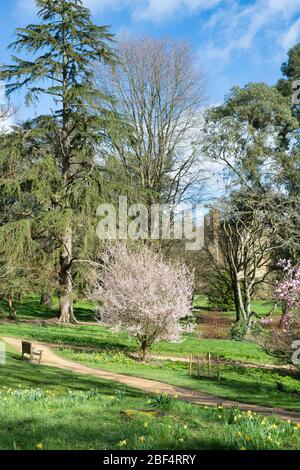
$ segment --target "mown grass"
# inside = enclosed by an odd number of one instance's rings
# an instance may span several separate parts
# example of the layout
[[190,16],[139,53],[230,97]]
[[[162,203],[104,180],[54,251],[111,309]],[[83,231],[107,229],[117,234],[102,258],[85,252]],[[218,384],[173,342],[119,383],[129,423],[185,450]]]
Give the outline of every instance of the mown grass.
[[[45,327],[36,325],[23,331],[23,327],[13,326],[7,327],[1,326],[0,330],[1,334],[12,335],[24,338],[53,342],[60,345],[62,354],[67,357],[94,367],[102,368],[106,370],[147,378],[154,378],[161,381],[209,393],[223,397],[246,402],[293,409],[300,409],[299,399],[300,387],[299,379],[286,376],[274,370],[248,369],[236,366],[222,365],[222,379],[220,383],[203,378],[189,377],[187,370],[189,364],[176,361],[157,361],[153,364],[142,364],[127,355],[135,350],[135,345],[129,342],[121,341],[120,337],[111,333],[102,340],[95,336],[88,337],[86,330],[90,327],[62,328],[62,334],[59,327]],[[238,347],[244,348],[244,356],[247,348],[255,345],[241,342],[227,342],[233,343],[231,352],[232,357],[236,357],[235,343]],[[212,340],[202,340],[198,342],[205,352],[205,344],[212,350],[211,344],[221,345],[224,341]],[[98,347],[100,351],[86,350],[85,345]],[[69,348],[70,344],[84,350],[76,350]],[[64,330],[75,330],[74,335]],[[253,354],[248,356],[253,360]]]
[[[33,339],[40,341],[62,345],[79,346],[104,350],[116,350],[128,352],[138,352],[138,346],[135,340],[126,333],[113,333],[109,329],[99,326],[82,325],[74,326],[67,326],[39,325],[6,323],[0,325],[0,335],[5,336],[13,336],[22,338]],[[259,346],[253,343],[229,340],[200,339],[196,331],[195,333],[185,335],[180,343],[163,342],[159,342],[154,345],[151,351],[156,354],[175,356],[187,358],[190,353],[194,355],[205,355],[209,352],[213,354],[218,354],[224,359],[251,363],[272,364],[275,360],[266,354]]]
[[[274,302],[270,301],[254,299],[253,298],[251,306],[253,311],[258,315],[262,317],[268,315],[272,310],[272,315],[278,316],[282,314],[282,309],[278,306],[274,309]],[[210,306],[207,296],[203,295],[196,294],[194,301],[194,307],[201,309],[201,315],[210,314],[215,309]],[[230,318],[233,320],[235,319],[235,312],[236,311],[232,310],[227,311],[215,312],[222,316]]]
[[300,449],[300,428],[292,424],[274,419],[269,419],[250,413],[240,413],[237,409],[226,410],[221,407],[215,408],[202,407],[178,401],[174,397],[160,396],[148,397],[141,392],[122,387],[118,384],[53,368],[37,366],[23,361],[15,353],[8,351],[7,364],[0,366],[0,450],[15,449],[36,450],[125,449],[177,450],[184,449],[214,449],[234,450],[245,449]]
[[[30,295],[25,297],[19,302],[15,303],[18,319],[21,320],[48,319],[57,317],[58,311],[58,301],[57,297],[53,296],[52,301],[52,307],[40,305],[40,296],[36,295]],[[94,318],[95,305],[91,302],[87,300],[76,300],[74,306],[75,317],[80,321],[92,321]],[[273,303],[267,301],[254,299],[252,302],[252,308],[258,315],[263,316],[267,315],[273,307]],[[194,306],[201,309],[201,315],[210,314],[214,309],[210,307],[207,297],[202,295],[196,294],[194,301]],[[215,312],[216,314],[234,319],[235,319],[235,311],[229,311],[227,312]],[[0,308],[7,316],[9,311],[7,302],[4,300],[0,300]],[[281,310],[278,306],[273,313],[275,316],[281,314]]]
[[[28,320],[46,320],[57,317],[58,313],[58,301],[57,297],[53,296],[52,301],[52,306],[40,305],[40,296],[36,295],[28,295],[20,301],[15,303],[15,308],[17,312],[17,318],[19,321]],[[77,300],[74,305],[74,312],[78,321],[93,321],[95,306],[90,302],[86,300]],[[0,300],[0,308],[6,317],[9,313],[8,305],[6,300]]]
[[223,365],[221,367],[221,382],[216,381],[216,373],[213,367],[213,380],[209,379],[206,365],[201,366],[199,378],[195,366],[191,377],[188,373],[188,363],[169,361],[158,361],[147,363],[142,363],[121,353],[106,352],[100,353],[74,350],[70,349],[57,349],[59,354],[68,359],[77,361],[89,366],[133,376],[158,380],[163,382],[204,392],[237,401],[274,407],[278,407],[300,411],[300,385],[299,376],[292,376],[287,373],[279,371]]

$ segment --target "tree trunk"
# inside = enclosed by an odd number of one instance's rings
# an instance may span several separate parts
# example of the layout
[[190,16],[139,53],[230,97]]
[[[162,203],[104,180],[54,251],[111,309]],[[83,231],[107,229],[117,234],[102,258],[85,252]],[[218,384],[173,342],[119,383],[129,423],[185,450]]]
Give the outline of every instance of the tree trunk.
[[245,286],[244,301],[244,307],[247,321],[250,323],[251,323],[251,297],[250,293],[251,287],[247,286]]
[[16,320],[16,311],[13,304],[13,298],[11,297],[8,298],[9,314],[8,319],[11,320]]
[[62,242],[62,252],[60,258],[60,288],[59,317],[59,321],[63,323],[75,323],[76,321],[73,310],[73,301],[72,294],[73,286],[71,269],[72,251],[72,229],[70,225],[66,230]]
[[282,314],[279,323],[279,325],[281,329],[285,327],[286,326],[286,322],[289,317],[289,312],[287,304],[284,301],[282,309]]
[[236,316],[236,322],[239,322],[241,319],[241,313],[239,301],[237,289],[235,285],[233,286],[234,300]]
[[50,307],[52,306],[52,294],[49,292],[42,292],[41,296],[40,305],[42,305]]
[[149,355],[148,346],[146,341],[143,341],[141,345],[141,350],[142,348],[141,355],[141,359],[142,361],[146,361]]
[[236,316],[236,321],[240,321],[242,316],[243,320],[247,320],[243,299],[241,287],[240,282],[240,281],[237,276],[234,280],[234,296],[235,300]]

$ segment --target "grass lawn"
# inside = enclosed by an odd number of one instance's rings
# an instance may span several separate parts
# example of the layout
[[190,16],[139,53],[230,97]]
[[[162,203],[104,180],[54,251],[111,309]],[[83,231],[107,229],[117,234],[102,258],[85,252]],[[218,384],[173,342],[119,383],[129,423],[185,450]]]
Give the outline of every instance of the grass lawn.
[[207,408],[181,402],[169,396],[147,397],[141,392],[122,387],[116,383],[79,375],[53,368],[35,365],[20,360],[19,356],[10,350],[7,355],[7,364],[0,366],[0,450],[17,449],[31,450],[64,449],[162,449],[166,450],[197,449],[296,449],[300,448],[300,429],[292,424],[281,422],[277,420],[264,418],[258,415],[220,408]]
[[[52,307],[40,305],[40,297],[36,295],[26,297],[15,305],[16,307],[18,318],[20,320],[49,319],[57,316],[58,308],[58,299],[53,296],[53,303]],[[85,300],[79,300],[75,302],[74,309],[76,317],[79,321],[93,321],[94,305],[92,302]],[[256,300],[254,299],[252,303],[252,308],[258,315],[263,316],[268,314],[273,307],[273,303],[261,300]],[[201,308],[201,314],[211,314],[211,310],[206,296],[197,295],[195,296],[194,305],[196,307]],[[229,311],[227,312],[215,312],[222,316],[228,317],[234,320],[235,316],[235,311]],[[7,316],[8,313],[8,306],[6,300],[0,300],[0,307]],[[278,306],[274,312],[275,316],[281,314],[281,310]]]
[[[137,351],[137,345],[134,339],[125,333],[112,333],[109,329],[99,326],[82,325],[76,326],[64,326],[21,324],[0,324],[0,335],[5,336],[12,336],[37,340],[61,345],[78,346],[84,346],[101,350],[117,350],[127,352]],[[253,343],[228,340],[200,339],[195,332],[194,334],[185,335],[181,343],[176,343],[160,342],[154,345],[152,352],[158,354],[182,357],[187,357],[191,353],[194,355],[206,355],[209,351],[213,354],[219,354],[222,358],[230,360],[252,363],[273,363],[274,359],[266,354],[260,347]]]
[[[57,297],[52,297],[53,304],[51,307],[42,305],[40,305],[40,296],[33,295],[26,297],[15,305],[18,320],[22,321],[27,320],[35,320],[39,319],[44,320],[50,319],[56,317],[58,312],[58,301]],[[76,301],[74,307],[75,314],[78,321],[92,321],[93,319],[94,306],[90,301],[85,300],[83,301]],[[8,315],[9,311],[7,302],[4,300],[0,300],[0,308],[4,313],[4,315]]]
[[[171,384],[178,385],[241,401],[293,409],[300,409],[299,399],[300,383],[296,378],[286,377],[277,371],[240,368],[242,367],[222,366],[222,379],[220,383],[206,379],[190,378],[187,372],[187,364],[173,361],[158,361],[152,365],[144,365],[127,356],[129,352],[135,351],[136,345],[126,335],[114,334],[99,327],[93,334],[90,326],[64,327],[29,325],[0,325],[0,335],[8,335],[58,344],[60,353],[72,359],[107,370],[148,378],[154,378]],[[258,347],[250,343],[220,340],[201,340],[194,338],[185,339],[189,345],[195,344],[192,350],[205,353],[208,351],[221,353],[224,357],[230,358],[245,357],[253,362],[265,359],[264,354]],[[166,343],[157,345],[154,349],[158,352],[167,354],[175,353],[179,355],[185,351],[184,344],[174,344]],[[67,346],[86,347],[93,346],[100,351],[87,351],[75,350]]]
[[[60,353],[70,358],[92,366],[101,368],[111,371],[148,378],[154,378],[171,384],[178,385],[224,397],[251,403],[282,407],[289,409],[300,410],[299,398],[300,386],[297,378],[282,375],[277,371],[253,369],[247,369],[235,366],[223,366],[222,379],[220,383],[203,378],[189,377],[187,370],[187,364],[169,361],[158,361],[149,365],[142,364],[127,356],[132,352],[137,351],[137,343],[126,333],[113,333],[105,327],[89,325],[66,326],[44,324],[38,323],[34,324],[21,322],[17,323],[0,323],[0,335],[4,335],[42,341],[56,344],[60,349]],[[218,339],[200,339],[196,333],[185,335],[181,343],[159,342],[153,348],[152,352],[164,355],[186,357],[191,353],[195,355],[219,354],[223,359],[253,363],[272,364],[272,359],[259,347],[252,343]],[[41,308],[37,297],[31,297],[23,301],[21,310],[25,318],[37,318]],[[91,303],[82,303],[76,306],[76,313],[78,317],[87,319],[91,313]],[[44,307],[43,311],[47,313],[44,318],[53,317],[54,310]]]
[[[252,310],[262,317],[265,316],[273,309],[274,303],[269,301],[253,299],[252,302]],[[209,302],[207,296],[196,294],[194,302],[194,306],[201,309],[201,314],[212,314],[210,313],[215,310],[211,306],[210,308]],[[235,319],[235,311],[230,311],[219,312],[219,315]],[[283,314],[279,306],[278,305],[274,310],[272,314],[276,316]]]
[[121,353],[100,352],[88,352],[69,349],[56,350],[59,354],[66,358],[80,362],[92,367],[97,367],[106,370],[146,378],[154,378],[160,381],[205,392],[233,400],[256,404],[283,408],[300,411],[300,384],[299,377],[291,376],[286,373],[279,371],[239,367],[226,365],[222,367],[222,377],[220,382],[207,378],[207,371],[203,369],[203,376],[199,378],[195,374],[190,378],[188,371],[188,364],[170,361],[157,361],[147,364],[142,363]]
[[[61,326],[35,325],[20,323],[0,324],[0,334],[32,339],[59,344],[93,347],[103,350],[116,349],[129,352],[138,349],[135,341],[126,333],[114,334],[106,328],[99,326],[84,325],[72,326]],[[274,359],[269,356],[259,347],[252,343],[232,341],[227,339],[199,339],[197,330],[194,334],[184,335],[182,343],[159,342],[153,348],[154,353],[177,356],[187,356],[191,353],[195,355],[203,355],[209,353],[218,354],[225,359],[256,363],[273,363]],[[25,298],[18,306],[18,319],[23,320],[46,319],[53,318],[56,313],[56,307],[51,308],[40,305],[38,296]],[[78,320],[92,320],[92,303],[83,301],[75,304],[75,313]],[[2,300],[2,308],[7,314],[7,304]]]

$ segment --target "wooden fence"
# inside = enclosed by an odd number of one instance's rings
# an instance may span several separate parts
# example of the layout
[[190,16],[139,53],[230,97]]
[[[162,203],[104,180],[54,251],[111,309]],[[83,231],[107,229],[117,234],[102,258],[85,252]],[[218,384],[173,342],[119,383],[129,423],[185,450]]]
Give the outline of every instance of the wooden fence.
[[211,380],[215,380],[219,382],[222,376],[222,369],[219,355],[213,355],[209,353],[205,356],[194,356],[191,354],[189,355],[188,368],[188,372],[190,376],[195,376],[199,378],[207,378]]

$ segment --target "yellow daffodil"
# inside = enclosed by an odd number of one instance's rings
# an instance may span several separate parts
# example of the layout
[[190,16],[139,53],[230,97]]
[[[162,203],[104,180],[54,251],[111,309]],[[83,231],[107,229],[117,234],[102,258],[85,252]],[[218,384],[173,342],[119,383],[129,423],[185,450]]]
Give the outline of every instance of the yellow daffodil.
[[118,447],[120,447],[121,448],[126,446],[127,444],[127,440],[125,439],[120,441],[119,442]]

